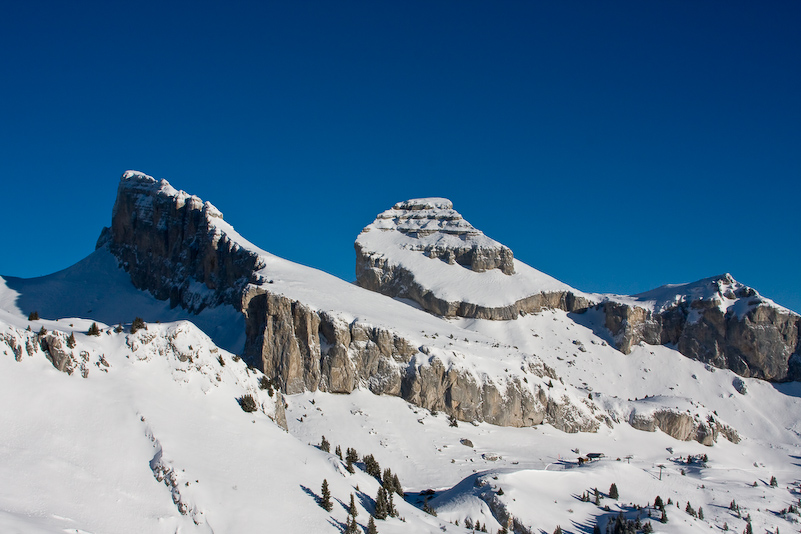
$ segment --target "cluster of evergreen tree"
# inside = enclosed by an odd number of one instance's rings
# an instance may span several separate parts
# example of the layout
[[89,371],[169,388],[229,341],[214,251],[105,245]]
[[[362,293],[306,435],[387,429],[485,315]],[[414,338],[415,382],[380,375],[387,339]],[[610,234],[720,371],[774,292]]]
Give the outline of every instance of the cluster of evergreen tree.
[[465,527],[474,531],[475,532],[487,532],[486,522],[483,526],[478,520],[474,523],[470,517],[465,519]]
[[609,490],[609,497],[616,500],[619,498],[619,494],[618,489],[615,483],[612,483]]
[[319,447],[322,451],[330,453],[330,444],[329,442],[324,435],[323,435],[321,439],[321,442]]
[[607,529],[606,527],[607,534],[636,534],[638,529],[634,520],[627,520],[621,511],[614,521],[607,522]]
[[381,481],[381,469],[379,464],[371,454],[363,456],[363,460],[365,467],[365,472],[370,475]]
[[93,322],[90,327],[87,333],[89,335],[98,336],[102,335],[101,334],[99,327],[96,322]]

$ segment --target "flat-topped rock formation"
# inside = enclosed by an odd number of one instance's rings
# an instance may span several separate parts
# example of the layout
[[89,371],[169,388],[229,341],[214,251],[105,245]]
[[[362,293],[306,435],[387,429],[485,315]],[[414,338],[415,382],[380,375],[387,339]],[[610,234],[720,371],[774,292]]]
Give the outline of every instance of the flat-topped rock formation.
[[441,198],[423,198],[400,202],[381,214],[361,232],[355,243],[357,283],[362,287],[393,297],[411,299],[427,311],[442,316],[455,316],[499,320],[507,320],[546,308],[557,308],[569,311],[585,309],[593,303],[588,296],[516,260],[509,248],[483,234],[454,210],[451,201]]

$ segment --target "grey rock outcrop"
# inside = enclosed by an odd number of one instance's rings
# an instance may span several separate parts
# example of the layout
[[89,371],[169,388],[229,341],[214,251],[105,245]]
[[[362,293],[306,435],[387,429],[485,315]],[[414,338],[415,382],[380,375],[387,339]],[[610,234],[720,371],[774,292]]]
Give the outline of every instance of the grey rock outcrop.
[[686,412],[668,409],[660,409],[650,414],[633,413],[628,421],[631,426],[639,430],[653,432],[658,429],[676,439],[683,441],[690,441],[694,440],[706,446],[712,446],[721,434],[732,443],[739,443],[740,437],[736,430],[718,421],[711,416],[705,421],[693,416]]
[[[149,291],[159,300],[169,300],[173,307],[178,305],[196,313],[207,306],[226,304],[238,306],[242,292],[258,268],[259,257],[241,247],[228,236],[210,224],[211,219],[222,219],[222,214],[211,204],[172,188],[165,180],[157,181],[151,177],[134,171],[127,171],[121,178],[113,211],[111,226],[104,229],[97,243],[98,248],[105,246],[116,256],[129,274],[135,286]],[[199,282],[211,291],[193,290],[191,282]]]
[[719,368],[730,369],[739,375],[774,381],[796,380],[801,379],[800,351],[801,317],[759,296],[756,291],[735,281],[728,273],[683,286],[671,286],[636,296],[644,305],[611,301],[601,303],[606,319],[606,326],[613,335],[617,349],[629,354],[633,347],[642,342],[653,345],[672,344],[684,355]]

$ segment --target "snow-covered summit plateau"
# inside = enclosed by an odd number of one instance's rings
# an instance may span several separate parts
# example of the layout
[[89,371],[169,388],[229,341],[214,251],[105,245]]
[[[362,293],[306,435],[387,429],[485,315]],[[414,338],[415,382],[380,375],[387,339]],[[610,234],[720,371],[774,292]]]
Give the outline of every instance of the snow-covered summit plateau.
[[622,532],[797,531],[801,491],[801,409],[799,317],[725,275],[628,296],[582,293],[515,259],[511,250],[470,225],[445,198],[407,200],[380,214],[357,238],[357,285],[270,254],[239,235],[213,205],[135,170],[120,179],[110,226],[102,231],[96,250],[69,269],[36,279],[0,278],[0,489],[0,533],[100,533],[369,532],[370,517],[380,533],[499,532]]

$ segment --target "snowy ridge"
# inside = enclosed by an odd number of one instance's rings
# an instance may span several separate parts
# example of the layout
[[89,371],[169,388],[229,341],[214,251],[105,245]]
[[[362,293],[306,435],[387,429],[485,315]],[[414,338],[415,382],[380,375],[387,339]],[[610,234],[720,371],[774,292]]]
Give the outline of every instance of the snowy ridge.
[[668,284],[655,289],[632,296],[610,295],[598,295],[622,303],[642,307],[654,313],[661,313],[682,304],[688,304],[694,301],[704,301],[713,303],[723,314],[732,313],[741,319],[745,315],[756,307],[762,305],[771,306],[788,314],[799,315],[794,312],[777,304],[771,300],[762,296],[755,290],[735,280],[730,273],[728,273],[703,279],[691,283],[675,284]]

